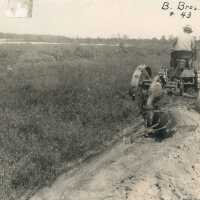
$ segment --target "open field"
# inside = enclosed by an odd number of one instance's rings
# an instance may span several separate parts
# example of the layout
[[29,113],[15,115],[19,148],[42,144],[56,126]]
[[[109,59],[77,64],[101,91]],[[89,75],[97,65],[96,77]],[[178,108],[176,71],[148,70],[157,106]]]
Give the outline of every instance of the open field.
[[88,152],[96,152],[102,149],[119,131],[133,123],[134,120],[138,113],[134,104],[128,96],[129,84],[133,70],[139,63],[146,63],[153,67],[156,72],[161,64],[168,65],[169,61],[169,55],[170,43],[166,41],[154,41],[148,40],[144,42],[135,41],[129,48],[122,45],[118,47],[106,46],[79,46],[78,44],[58,46],[58,45],[49,46],[41,45],[34,46],[30,45],[1,45],[0,50],[0,141],[0,199],[6,200],[12,199],[26,191],[50,183],[59,174],[66,170],[69,163],[75,160],[82,158]]

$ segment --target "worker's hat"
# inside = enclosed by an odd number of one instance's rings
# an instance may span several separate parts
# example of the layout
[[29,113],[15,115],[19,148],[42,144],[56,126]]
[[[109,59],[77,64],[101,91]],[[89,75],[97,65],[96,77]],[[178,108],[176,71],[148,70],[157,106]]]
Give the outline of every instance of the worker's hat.
[[191,33],[193,32],[191,26],[189,25],[185,25],[183,28],[184,32]]

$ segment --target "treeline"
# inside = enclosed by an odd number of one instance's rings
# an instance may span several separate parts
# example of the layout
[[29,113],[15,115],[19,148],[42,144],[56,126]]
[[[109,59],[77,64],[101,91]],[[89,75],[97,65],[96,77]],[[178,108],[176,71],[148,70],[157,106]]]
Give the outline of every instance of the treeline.
[[[79,38],[81,37],[72,38],[64,36],[48,35],[27,34],[22,34],[6,33],[0,32],[0,40],[3,39],[10,41],[34,42],[41,42],[62,43],[74,43],[81,44],[79,43],[94,44],[118,44],[122,46],[131,45],[133,48],[133,46],[138,47],[144,47],[149,46],[147,47],[153,46],[151,47],[159,46],[163,44],[171,44],[174,39],[174,37],[170,36],[172,37],[166,38],[167,37],[163,36],[160,38],[152,37],[154,38],[144,39],[140,38],[134,39],[136,38],[121,37],[119,36],[111,38],[99,38],[101,37],[93,38],[89,38],[91,37],[85,38]],[[198,39],[197,38],[198,43],[198,47],[200,44],[200,40]]]
[[64,43],[70,42],[89,43],[121,43],[119,42],[128,43],[132,43],[143,42],[145,43],[161,41],[164,42],[172,40],[173,39],[166,39],[165,37],[161,37],[160,39],[155,38],[149,39],[131,39],[127,37],[123,37],[103,38],[80,38],[78,37],[74,38],[70,38],[65,36],[45,35],[25,34],[4,33],[2,33],[1,31],[0,35],[0,39],[4,39],[17,41],[34,42],[45,42]]
[[6,33],[2,33],[1,31],[0,35],[0,39],[5,39],[19,41],[23,41],[30,42],[28,41],[35,42],[59,42],[57,43],[62,42],[66,42],[70,41],[70,38],[68,38],[64,36],[60,36],[46,35],[42,35],[26,34],[22,34]]

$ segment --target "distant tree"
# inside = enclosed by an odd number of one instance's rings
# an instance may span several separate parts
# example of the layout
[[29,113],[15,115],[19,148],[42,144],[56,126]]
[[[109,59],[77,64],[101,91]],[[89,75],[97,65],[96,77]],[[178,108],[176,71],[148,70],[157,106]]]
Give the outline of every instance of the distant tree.
[[155,37],[153,37],[152,39],[153,41],[157,41],[159,40]]
[[125,34],[124,33],[123,38],[124,40],[128,40],[130,38]]
[[117,38],[120,39],[121,37],[120,33],[117,33]]
[[170,34],[168,40],[171,41],[173,41],[175,37],[175,36],[171,34],[171,36]]
[[166,41],[166,39],[165,35],[162,35],[160,39],[162,41]]

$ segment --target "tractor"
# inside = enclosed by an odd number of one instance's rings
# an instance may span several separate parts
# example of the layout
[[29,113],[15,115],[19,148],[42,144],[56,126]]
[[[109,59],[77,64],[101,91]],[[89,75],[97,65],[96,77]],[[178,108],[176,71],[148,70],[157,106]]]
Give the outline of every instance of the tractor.
[[136,101],[137,105],[144,120],[145,127],[148,128],[150,133],[161,132],[161,131],[170,132],[171,120],[172,120],[167,109],[164,109],[163,103],[162,99],[170,99],[172,95],[176,96],[196,99],[199,101],[200,76],[200,72],[198,64],[196,59],[192,52],[182,51],[177,52],[171,52],[171,61],[169,67],[163,66],[160,67],[160,70],[157,75],[153,77],[151,67],[147,65],[143,64],[137,66],[132,76],[131,82],[131,86],[129,92],[133,100]]

